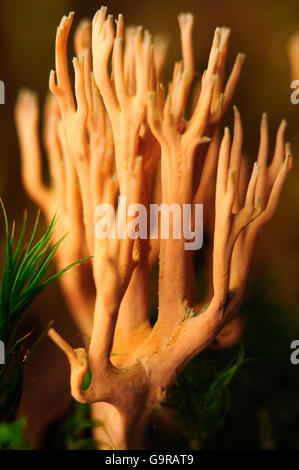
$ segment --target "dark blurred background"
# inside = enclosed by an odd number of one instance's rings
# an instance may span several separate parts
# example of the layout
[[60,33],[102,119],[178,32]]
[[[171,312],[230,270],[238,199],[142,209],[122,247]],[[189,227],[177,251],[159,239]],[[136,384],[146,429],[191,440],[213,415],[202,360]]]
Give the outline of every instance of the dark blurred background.
[[[232,28],[229,52],[228,69],[232,66],[236,53],[245,52],[246,61],[234,100],[242,115],[244,130],[244,150],[252,162],[256,159],[258,145],[260,116],[264,110],[268,113],[273,150],[274,136],[281,119],[286,118],[288,122],[287,139],[291,141],[294,157],[294,168],[288,179],[278,211],[273,220],[263,229],[253,262],[244,312],[248,317],[248,327],[245,337],[250,353],[259,355],[260,365],[249,366],[248,376],[236,380],[236,407],[232,409],[226,442],[223,436],[210,445],[217,447],[220,439],[224,446],[262,447],[259,430],[265,421],[274,428],[272,439],[276,448],[292,446],[299,449],[299,436],[292,431],[299,418],[299,366],[289,366],[289,343],[299,335],[298,282],[299,250],[297,241],[299,220],[297,206],[299,193],[297,156],[299,152],[299,107],[290,103],[290,74],[286,48],[287,39],[299,28],[299,0],[262,1],[252,0],[232,0],[178,0],[118,1],[106,1],[110,14],[124,13],[126,24],[142,24],[153,33],[164,32],[171,38],[164,80],[168,82],[174,61],[180,58],[179,32],[176,17],[182,11],[192,11],[196,17],[194,37],[196,69],[204,70],[215,27],[225,25]],[[25,86],[37,91],[42,104],[47,91],[49,72],[54,66],[54,45],[56,29],[63,15],[75,10],[75,25],[84,17],[92,17],[102,3],[94,0],[0,0],[0,78],[6,85],[6,104],[0,107],[0,194],[4,201],[8,214],[20,224],[24,209],[28,208],[32,222],[37,209],[24,193],[20,179],[20,161],[13,114],[18,89]],[[46,339],[33,360],[26,381],[26,389],[22,403],[22,411],[29,413],[29,436],[32,442],[38,443],[46,420],[59,418],[69,402],[67,364],[62,354]],[[74,344],[80,340],[64,306],[57,284],[46,290],[30,311],[28,326],[35,323],[41,330],[51,318],[55,318],[56,326]],[[226,125],[232,125],[232,111],[228,111],[224,121]],[[271,373],[269,378],[265,372],[265,364]],[[51,376],[56,385],[50,388]],[[273,406],[273,393],[278,404]],[[70,55],[74,54],[70,41]],[[0,236],[3,243],[3,229]],[[243,432],[237,432],[241,425]],[[247,426],[248,415],[251,420]],[[231,433],[231,442],[227,437]]]

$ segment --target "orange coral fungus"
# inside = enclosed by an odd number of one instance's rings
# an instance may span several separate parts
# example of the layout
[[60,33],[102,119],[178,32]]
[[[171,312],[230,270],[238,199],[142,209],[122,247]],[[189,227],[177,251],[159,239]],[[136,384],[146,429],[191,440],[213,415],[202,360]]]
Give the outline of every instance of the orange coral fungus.
[[[254,243],[259,229],[274,214],[291,162],[290,146],[284,144],[285,121],[278,128],[275,151],[271,164],[267,164],[268,152],[267,117],[263,115],[257,160],[248,179],[242,155],[242,126],[239,111],[235,106],[233,139],[227,127],[219,146],[218,124],[231,103],[245,57],[239,53],[227,82],[224,77],[230,29],[222,27],[215,30],[207,67],[196,84],[192,100],[191,90],[195,77],[192,41],[193,15],[188,13],[178,16],[182,49],[182,60],[174,65],[172,79],[166,92],[159,80],[166,53],[166,41],[154,42],[149,32],[139,27],[125,29],[123,16],[119,15],[115,26],[113,18],[103,6],[94,16],[92,23],[85,21],[79,25],[75,35],[76,56],[73,60],[75,83],[72,89],[67,60],[67,44],[74,13],[62,19],[56,34],[56,71],[50,73],[50,96],[45,108],[44,139],[50,167],[51,187],[46,187],[42,181],[38,126],[38,111],[35,97],[28,91],[21,92],[16,106],[16,117],[22,157],[22,172],[25,189],[50,219],[57,208],[60,215],[57,227],[57,237],[70,230],[70,238],[56,258],[61,267],[89,253],[91,261],[84,263],[61,279],[70,310],[79,328],[91,338],[86,347],[75,350],[52,328],[48,334],[68,357],[71,369],[71,393],[77,401],[94,404],[92,414],[104,420],[114,447],[122,449],[143,446],[142,437],[150,413],[165,399],[168,390],[185,364],[206,347],[225,347],[237,341],[243,329],[238,313],[245,287]],[[153,202],[180,206],[207,203],[213,195],[215,185],[215,210],[209,218],[214,241],[210,295],[202,307],[194,304],[193,252],[185,249],[185,237],[176,237],[171,229],[169,238],[152,239],[130,236],[101,239],[95,236],[95,226],[100,216],[96,209],[101,204],[112,204],[119,218],[118,196],[125,196],[129,205],[140,204],[147,208]],[[149,320],[148,305],[150,270],[159,256],[159,303],[157,320],[152,328]],[[89,388],[82,391],[82,382],[89,366],[92,376]],[[193,101],[190,119],[185,119],[185,109]],[[204,163],[200,172],[197,161]],[[174,229],[173,218],[169,225]]]

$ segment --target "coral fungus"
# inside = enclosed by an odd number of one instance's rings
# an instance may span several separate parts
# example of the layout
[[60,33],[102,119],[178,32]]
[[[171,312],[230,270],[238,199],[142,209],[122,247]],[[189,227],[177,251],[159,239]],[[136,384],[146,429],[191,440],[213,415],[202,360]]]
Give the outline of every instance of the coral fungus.
[[[183,59],[174,65],[172,78],[166,91],[160,80],[167,44],[153,41],[150,33],[137,26],[125,29],[123,16],[119,15],[115,26],[113,18],[103,6],[95,15],[92,22],[82,21],[75,34],[76,56],[73,60],[75,82],[73,91],[68,69],[67,44],[74,13],[62,19],[56,34],[56,71],[51,71],[49,84],[52,94],[47,100],[44,117],[44,141],[49,163],[51,186],[46,188],[41,175],[41,154],[38,135],[38,107],[35,96],[26,90],[20,93],[16,108],[16,119],[21,149],[23,182],[28,193],[42,209],[49,221],[58,208],[57,237],[69,230],[69,239],[57,254],[58,266],[64,266],[86,255],[93,257],[60,279],[72,315],[78,326],[90,339],[85,348],[73,349],[53,328],[49,332],[50,337],[66,354],[70,363],[72,396],[80,402],[93,403],[92,414],[104,420],[114,447],[121,449],[143,447],[142,435],[151,413],[167,397],[167,392],[181,370],[194,356],[207,347],[226,347],[237,341],[242,332],[242,322],[238,314],[247,279],[253,247],[260,228],[274,213],[292,160],[290,146],[284,143],[285,121],[278,128],[273,161],[268,165],[267,116],[262,116],[257,159],[249,176],[242,154],[242,127],[240,113],[235,106],[233,137],[227,127],[220,143],[218,126],[231,103],[244,60],[244,54],[238,54],[229,77],[225,83],[225,69],[230,31],[227,27],[216,28],[206,69],[198,81],[195,73],[192,41],[193,15],[186,12],[178,16]],[[147,209],[152,202],[178,206],[204,204],[204,211],[210,211],[208,230],[214,235],[209,298],[201,305],[195,304],[193,252],[184,248],[185,237],[175,238],[171,216],[169,239],[152,239],[130,236],[100,239],[95,236],[95,225],[101,216],[95,209],[102,204],[110,204],[117,210],[118,196],[126,196],[129,205],[141,204]],[[159,257],[159,303],[156,323],[152,327],[149,318],[149,283],[151,269]],[[82,381],[89,367],[91,372],[91,382],[88,389],[82,390]],[[127,214],[128,221],[133,220],[135,214]],[[210,204],[215,193],[215,208]]]

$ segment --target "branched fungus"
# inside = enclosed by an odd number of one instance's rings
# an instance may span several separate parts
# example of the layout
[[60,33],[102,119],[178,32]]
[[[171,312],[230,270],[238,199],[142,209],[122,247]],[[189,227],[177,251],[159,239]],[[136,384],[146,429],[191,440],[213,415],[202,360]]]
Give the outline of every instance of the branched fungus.
[[[49,163],[51,186],[46,188],[41,176],[41,154],[38,133],[38,108],[35,96],[29,91],[21,91],[16,108],[16,119],[21,149],[23,183],[28,194],[43,209],[48,221],[58,209],[57,238],[69,230],[69,239],[57,255],[58,266],[64,266],[86,255],[93,256],[89,262],[83,263],[60,280],[71,314],[87,338],[85,348],[74,349],[52,328],[48,334],[69,358],[71,372],[71,394],[77,401],[93,404],[93,416],[103,419],[113,444],[106,444],[120,449],[143,447],[142,435],[151,412],[160,406],[180,371],[194,356],[207,347],[226,347],[237,341],[242,331],[242,322],[238,314],[247,279],[254,242],[261,227],[274,214],[292,159],[289,145],[284,143],[285,120],[279,126],[272,163],[267,165],[268,151],[267,117],[263,114],[257,160],[247,179],[246,163],[242,158],[242,126],[239,110],[234,106],[234,129],[232,141],[229,129],[225,128],[220,146],[218,125],[232,100],[245,56],[239,53],[227,82],[224,76],[230,30],[224,27],[216,28],[206,69],[192,92],[195,75],[192,40],[193,14],[182,14],[178,16],[183,59],[175,64],[171,81],[166,91],[160,80],[166,53],[166,39],[152,40],[150,33],[137,26],[125,29],[122,14],[116,22],[103,6],[94,16],[92,23],[85,21],[79,25],[75,35],[76,56],[73,60],[75,82],[73,91],[68,69],[67,44],[74,13],[63,18],[56,34],[56,71],[50,74],[51,95],[47,100],[44,117],[44,141]],[[204,204],[204,211],[210,211],[207,228],[213,235],[213,245],[210,296],[201,306],[194,303],[194,251],[185,249],[186,237],[175,236],[174,216],[169,218],[169,238],[162,237],[160,225],[158,239],[141,236],[137,226],[135,237],[120,234],[121,201],[125,198],[129,207],[144,207],[148,224],[150,220],[149,210],[152,203],[163,204],[168,207],[188,205],[192,208],[190,226],[194,229],[195,204]],[[148,309],[150,271],[159,256],[159,303],[156,323],[151,327]],[[101,208],[111,205],[116,211],[116,237],[105,238],[96,236],[95,225],[104,218]],[[82,382],[89,366],[92,378],[88,389],[82,391]],[[133,209],[122,221],[128,227],[136,215]],[[187,119],[185,110],[191,101],[191,116]],[[215,211],[210,207],[215,193]],[[99,430],[98,438],[106,439]]]

